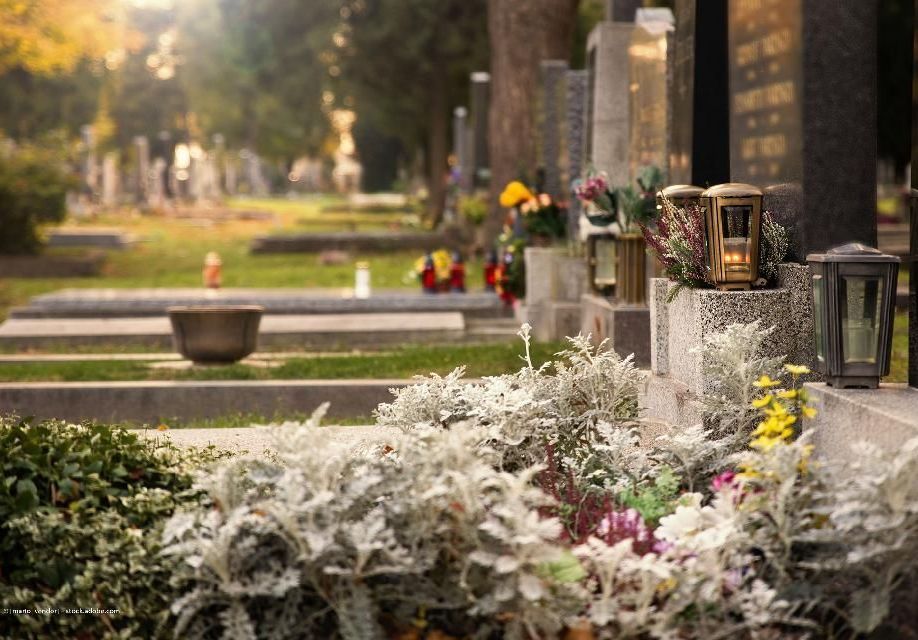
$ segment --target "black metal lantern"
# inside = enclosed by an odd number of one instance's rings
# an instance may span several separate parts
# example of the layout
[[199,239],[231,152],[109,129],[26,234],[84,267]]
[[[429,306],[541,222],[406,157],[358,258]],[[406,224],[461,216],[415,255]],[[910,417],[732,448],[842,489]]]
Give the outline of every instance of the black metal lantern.
[[694,185],[677,184],[679,185],[671,185],[661,190],[657,195],[657,203],[658,207],[662,206],[662,197],[664,197],[678,207],[683,208],[692,204],[698,205],[704,189]]
[[861,244],[853,243],[834,248],[823,254],[811,254],[806,257],[810,267],[814,309],[817,370],[824,374],[829,385],[841,388],[861,387],[866,388],[877,388],[880,377],[889,374],[897,278],[900,259]]
[[705,209],[706,262],[716,287],[722,290],[748,290],[759,277],[759,247],[761,231],[762,191],[755,186],[739,183],[726,183],[709,188],[700,195],[700,203]]
[[618,246],[617,239],[610,233],[598,233],[588,235],[586,244],[587,253],[588,276],[591,287],[595,293],[606,296],[611,296],[614,292],[617,281],[618,261]]

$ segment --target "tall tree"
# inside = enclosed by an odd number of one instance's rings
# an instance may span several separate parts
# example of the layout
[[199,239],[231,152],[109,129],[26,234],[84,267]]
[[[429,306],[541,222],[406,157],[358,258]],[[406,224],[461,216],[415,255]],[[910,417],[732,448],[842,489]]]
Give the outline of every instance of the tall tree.
[[488,28],[491,56],[491,82],[489,126],[489,157],[491,169],[492,212],[487,227],[493,232],[499,229],[501,218],[496,196],[507,182],[523,176],[533,176],[536,164],[534,138],[536,93],[540,85],[540,61],[547,59],[569,60],[576,23],[579,0],[488,0]]
[[337,46],[332,66],[340,72],[340,97],[351,99],[360,121],[400,140],[406,150],[423,150],[428,191],[428,218],[434,225],[440,221],[444,204],[451,111],[453,107],[466,101],[470,72],[481,68],[487,61],[486,0],[345,0],[342,7],[344,23],[335,38]]

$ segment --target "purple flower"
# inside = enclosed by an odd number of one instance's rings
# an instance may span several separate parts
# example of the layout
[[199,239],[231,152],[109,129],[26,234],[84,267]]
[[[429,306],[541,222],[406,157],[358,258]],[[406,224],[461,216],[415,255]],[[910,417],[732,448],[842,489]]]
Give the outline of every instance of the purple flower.
[[722,491],[724,488],[728,488],[732,489],[736,487],[736,473],[731,470],[727,470],[718,475],[712,480],[711,487],[713,491],[718,492]]

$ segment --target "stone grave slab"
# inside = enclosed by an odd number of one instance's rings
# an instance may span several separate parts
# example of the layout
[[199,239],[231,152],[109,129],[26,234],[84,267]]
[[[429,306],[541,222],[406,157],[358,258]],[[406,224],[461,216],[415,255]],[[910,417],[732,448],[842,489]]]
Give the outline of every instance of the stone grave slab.
[[[267,315],[262,318],[259,334],[259,346],[295,346],[330,347],[338,344],[353,347],[371,347],[383,344],[448,342],[462,340],[465,335],[465,324],[462,314],[457,312],[435,313],[393,313],[294,315]],[[40,348],[52,345],[86,345],[141,344],[166,348],[171,347],[172,329],[167,317],[141,317],[137,318],[12,318],[0,325],[0,343],[21,348]]]
[[138,289],[66,289],[33,297],[27,306],[11,309],[10,318],[95,318],[165,316],[167,307],[179,305],[263,305],[268,315],[342,314],[355,313],[409,313],[460,312],[466,317],[487,318],[511,317],[512,313],[495,294],[486,292],[459,294],[448,293],[433,295],[401,290],[375,290],[371,298],[356,299],[350,289],[304,289],[288,288],[266,289],[231,288],[212,290],[201,288],[142,288]]

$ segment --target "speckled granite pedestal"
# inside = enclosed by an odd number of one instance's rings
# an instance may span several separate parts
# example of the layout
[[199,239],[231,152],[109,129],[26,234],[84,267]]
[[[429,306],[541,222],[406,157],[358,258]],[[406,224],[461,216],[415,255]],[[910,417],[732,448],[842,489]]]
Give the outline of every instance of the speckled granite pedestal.
[[904,384],[881,384],[880,389],[836,389],[821,383],[808,383],[811,404],[818,412],[810,426],[814,429],[813,443],[821,456],[850,461],[857,457],[858,442],[866,441],[887,451],[895,451],[908,440],[918,436],[918,389],[908,387]]
[[812,309],[809,286],[809,270],[805,265],[786,264],[780,266],[777,289],[727,292],[712,290],[684,290],[669,304],[666,299],[674,285],[666,279],[651,280],[650,320],[651,371],[652,375],[645,398],[648,417],[684,424],[696,423],[700,415],[699,398],[712,389],[712,383],[703,376],[703,355],[701,349],[706,338],[723,331],[731,324],[760,320],[763,328],[776,327],[764,342],[760,356],[785,356],[788,362],[809,365],[813,364],[812,327]]

